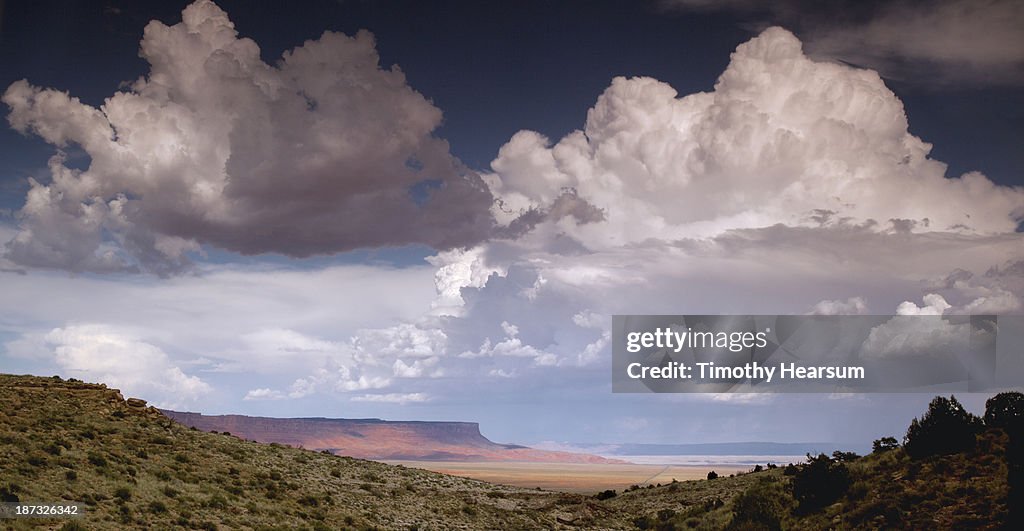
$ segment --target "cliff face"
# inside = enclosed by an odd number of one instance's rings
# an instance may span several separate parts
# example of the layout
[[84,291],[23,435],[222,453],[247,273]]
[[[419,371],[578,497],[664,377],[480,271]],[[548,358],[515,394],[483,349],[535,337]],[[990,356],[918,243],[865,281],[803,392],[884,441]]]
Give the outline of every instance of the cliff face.
[[515,461],[589,463],[615,462],[595,455],[538,450],[516,445],[498,444],[481,435],[478,423],[455,422],[384,421],[377,419],[273,418],[236,415],[204,415],[197,413],[162,410],[164,414],[178,422],[202,431],[228,432],[242,438],[267,443],[274,442],[314,450],[327,450],[335,454],[367,459],[386,460],[491,461]]

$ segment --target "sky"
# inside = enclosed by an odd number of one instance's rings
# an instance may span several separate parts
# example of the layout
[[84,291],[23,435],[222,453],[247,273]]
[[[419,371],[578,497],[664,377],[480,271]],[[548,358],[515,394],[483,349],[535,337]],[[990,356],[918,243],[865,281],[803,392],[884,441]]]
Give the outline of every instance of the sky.
[[[777,2],[670,0],[639,2],[403,2],[390,0],[287,2],[0,2],[0,109],[7,118],[0,139],[0,370],[97,380],[164,407],[218,414],[476,421],[485,435],[502,442],[679,443],[765,440],[863,442],[903,432],[930,395],[629,395],[610,392],[610,316],[618,314],[1021,314],[1024,294],[1024,149],[1024,5],[1015,1]],[[977,413],[987,395],[960,397]]]

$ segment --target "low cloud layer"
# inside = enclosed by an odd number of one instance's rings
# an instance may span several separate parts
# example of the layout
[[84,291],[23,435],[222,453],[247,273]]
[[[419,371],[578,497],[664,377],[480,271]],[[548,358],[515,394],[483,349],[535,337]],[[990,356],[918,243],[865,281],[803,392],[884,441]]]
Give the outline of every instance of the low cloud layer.
[[98,108],[86,105],[70,94],[18,81],[3,93],[10,124],[21,133],[36,135],[60,149],[78,145],[91,158],[87,170],[69,168],[60,152],[50,160],[51,182],[33,182],[23,209],[18,213],[21,230],[7,245],[7,258],[20,265],[82,271],[144,270],[167,275],[189,266],[188,254],[206,244],[246,254],[274,252],[298,257],[360,248],[419,243],[444,249],[478,242],[489,234],[491,197],[479,178],[450,155],[447,143],[431,134],[441,124],[442,112],[410,87],[399,68],[381,69],[372,34],[364,31],[352,37],[330,31],[289,51],[274,65],[263,62],[257,42],[240,37],[226,14],[209,0],[200,0],[183,10],[182,22],[170,27],[153,20],[146,28],[139,54],[151,65],[148,74],[109,98]]
[[40,338],[29,337],[7,347],[16,355],[20,349],[25,356],[52,355],[55,363],[64,375],[94,382],[102,382],[119,389],[127,396],[143,396],[152,401],[159,407],[171,408],[192,405],[212,391],[211,387],[199,377],[187,374],[169,358],[161,348],[139,339],[131,334],[106,325],[75,325],[62,328],[56,328]]

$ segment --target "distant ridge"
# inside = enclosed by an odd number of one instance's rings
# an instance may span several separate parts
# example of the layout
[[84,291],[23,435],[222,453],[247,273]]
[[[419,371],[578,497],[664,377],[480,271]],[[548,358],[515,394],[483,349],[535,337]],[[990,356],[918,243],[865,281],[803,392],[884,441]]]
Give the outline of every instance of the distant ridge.
[[655,443],[590,443],[545,441],[536,445],[539,449],[587,453],[613,457],[621,456],[627,460],[631,457],[650,456],[762,456],[771,457],[815,455],[822,453],[830,455],[836,450],[849,451],[865,454],[871,451],[870,445],[862,443],[816,442],[760,442],[682,443],[663,444]]
[[627,444],[615,445],[615,450],[606,453],[613,455],[803,455],[807,453],[817,454],[822,453],[830,454],[836,450],[850,450],[849,445],[830,442],[803,442],[789,443],[767,442],[728,442],[724,443],[659,444]]
[[385,460],[476,461],[510,461],[578,463],[613,463],[622,461],[589,454],[535,449],[519,445],[494,443],[482,435],[477,422],[392,421],[377,419],[285,418],[255,417],[240,415],[204,415],[200,413],[160,410],[163,414],[180,423],[204,431],[228,432],[242,438],[265,443],[277,443],[314,450],[325,450],[335,454],[366,459]]

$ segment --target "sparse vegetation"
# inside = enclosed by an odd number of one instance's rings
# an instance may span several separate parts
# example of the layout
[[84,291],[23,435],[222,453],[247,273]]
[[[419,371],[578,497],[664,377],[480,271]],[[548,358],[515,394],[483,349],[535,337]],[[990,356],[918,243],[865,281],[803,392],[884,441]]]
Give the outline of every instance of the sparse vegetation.
[[[279,445],[265,445],[183,427],[149,407],[131,407],[112,389],[79,382],[0,375],[0,462],[16,465],[0,467],[0,501],[73,499],[86,507],[86,518],[64,522],[46,519],[5,521],[11,528],[84,529],[162,528],[209,529],[571,529],[918,529],[1001,528],[1009,521],[1008,471],[1012,477],[1010,433],[1019,432],[1018,397],[1004,396],[990,403],[983,426],[977,420],[954,423],[971,431],[973,443],[960,451],[913,458],[890,437],[879,438],[870,456],[860,457],[846,452],[808,457],[807,463],[761,467],[730,477],[708,474],[709,480],[634,485],[619,492],[612,490],[581,495],[509,487]],[[953,398],[935,400],[917,426],[934,426],[942,415],[963,419]],[[933,435],[925,429],[913,433],[917,443]],[[29,458],[45,458],[33,466]]]

